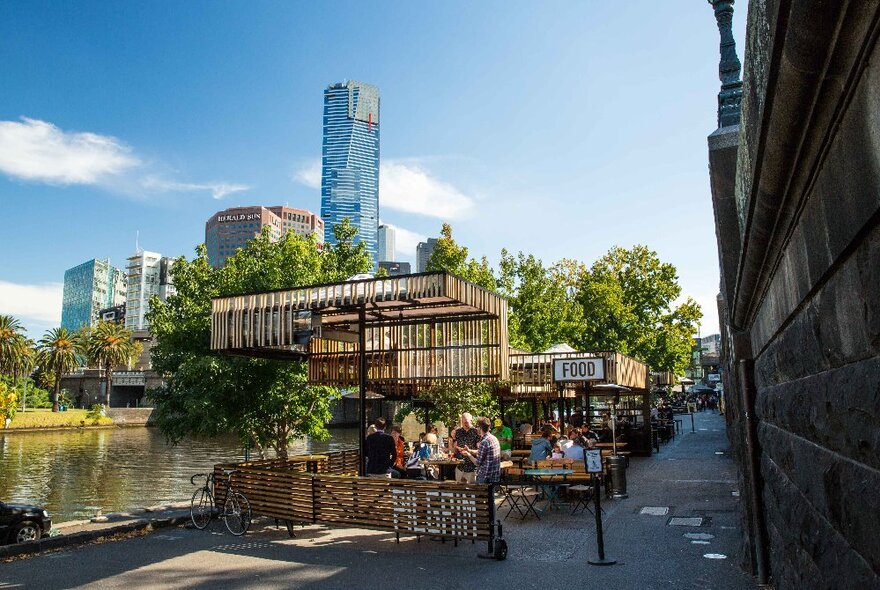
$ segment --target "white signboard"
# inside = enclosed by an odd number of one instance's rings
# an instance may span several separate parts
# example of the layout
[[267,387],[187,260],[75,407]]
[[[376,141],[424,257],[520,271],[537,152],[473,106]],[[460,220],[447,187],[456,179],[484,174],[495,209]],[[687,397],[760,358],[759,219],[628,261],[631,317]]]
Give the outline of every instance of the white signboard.
[[584,357],[580,358],[574,358],[554,359],[553,371],[555,382],[576,382],[583,381],[604,380],[605,376],[604,371],[604,358],[598,357]]
[[585,449],[586,468],[588,473],[602,473],[602,468],[601,449]]

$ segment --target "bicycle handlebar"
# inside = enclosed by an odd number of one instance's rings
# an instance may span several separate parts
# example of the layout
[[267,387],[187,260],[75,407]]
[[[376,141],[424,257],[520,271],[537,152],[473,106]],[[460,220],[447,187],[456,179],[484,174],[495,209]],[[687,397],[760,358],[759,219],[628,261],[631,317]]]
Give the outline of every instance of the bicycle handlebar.
[[196,484],[195,479],[198,478],[204,477],[208,478],[209,474],[202,473],[200,474],[196,474],[191,477],[191,485],[198,485],[200,484]]

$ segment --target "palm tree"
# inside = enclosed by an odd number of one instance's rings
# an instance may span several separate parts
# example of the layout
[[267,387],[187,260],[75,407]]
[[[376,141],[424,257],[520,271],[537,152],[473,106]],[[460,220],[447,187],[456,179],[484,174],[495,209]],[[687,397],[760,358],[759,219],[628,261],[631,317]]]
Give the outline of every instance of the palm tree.
[[73,334],[63,327],[53,329],[46,332],[38,344],[38,361],[41,369],[54,374],[54,387],[52,412],[59,412],[59,399],[62,374],[72,372],[79,364],[79,348]]
[[125,329],[122,325],[110,322],[101,322],[87,334],[86,353],[90,361],[95,364],[104,371],[105,391],[105,404],[108,408],[110,404],[110,393],[112,385],[112,369],[117,366],[130,363],[136,352],[132,339],[132,332]]
[[25,371],[29,365],[30,349],[29,342],[24,335],[24,329],[19,320],[9,315],[0,315],[0,374],[16,376]]

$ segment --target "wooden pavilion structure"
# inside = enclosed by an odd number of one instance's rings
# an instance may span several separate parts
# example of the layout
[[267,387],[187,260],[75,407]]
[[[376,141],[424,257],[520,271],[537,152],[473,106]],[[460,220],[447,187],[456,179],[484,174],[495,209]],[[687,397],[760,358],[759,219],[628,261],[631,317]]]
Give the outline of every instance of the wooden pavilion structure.
[[[596,423],[600,419],[610,397],[609,392],[594,388],[595,385],[614,383],[632,390],[621,395],[615,404],[616,415],[625,417],[632,426],[631,433],[630,449],[639,454],[651,454],[651,434],[650,413],[651,375],[647,365],[631,357],[615,351],[573,351],[575,352],[514,353],[510,354],[509,388],[502,393],[502,399],[510,402],[528,400],[532,402],[532,414],[537,417],[537,405],[542,404],[545,415],[555,403],[559,409],[559,417],[566,417],[569,424],[573,413],[581,419]],[[555,360],[560,359],[585,357],[603,358],[605,379],[575,384],[556,384],[553,379],[553,365]]]
[[446,272],[432,272],[291,288],[261,293],[218,297],[212,301],[211,348],[218,353],[267,358],[308,360],[310,381],[342,388],[355,388],[359,390],[361,442],[365,433],[364,423],[366,392],[371,391],[393,399],[407,398],[440,381],[468,379],[490,382],[508,378],[507,302],[502,297]]

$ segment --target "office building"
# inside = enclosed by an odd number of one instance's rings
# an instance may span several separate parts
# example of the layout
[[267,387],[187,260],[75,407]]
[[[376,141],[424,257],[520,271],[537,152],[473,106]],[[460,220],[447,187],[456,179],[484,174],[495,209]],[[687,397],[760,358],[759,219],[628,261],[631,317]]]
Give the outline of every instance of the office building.
[[149,310],[149,301],[152,295],[158,295],[163,301],[174,292],[173,282],[170,272],[174,259],[163,257],[158,253],[140,250],[128,258],[126,306],[124,314],[126,328],[130,330],[146,330],[150,327],[146,316]]
[[277,240],[289,230],[300,236],[314,234],[319,245],[324,242],[324,220],[308,210],[284,206],[268,207],[255,206],[230,208],[216,213],[206,222],[205,239],[209,261],[213,267],[222,267],[230,256],[234,255],[237,249],[246,245],[248,241],[259,235],[266,226],[270,227],[270,239]]
[[380,261],[378,265],[380,269],[385,269],[389,276],[394,276],[407,274],[411,274],[411,267],[409,262],[384,261]]
[[126,277],[123,271],[111,265],[109,259],[93,259],[65,271],[62,304],[62,315],[61,326],[73,332],[84,326],[93,326],[100,320],[99,312],[103,310],[125,304],[126,300]]
[[329,230],[326,238],[328,243],[336,243],[331,228],[346,218],[359,230],[355,242],[364,242],[371,257],[376,261],[377,251],[379,172],[379,112],[380,104],[378,87],[353,81],[328,85],[324,93],[321,196],[321,216]]
[[380,263],[383,261],[393,261],[395,249],[395,231],[393,227],[383,224],[378,227],[377,238],[377,259]]
[[426,242],[420,242],[417,246],[416,257],[417,255],[417,273],[425,272],[427,269],[428,262],[438,241],[436,238],[428,238]]

